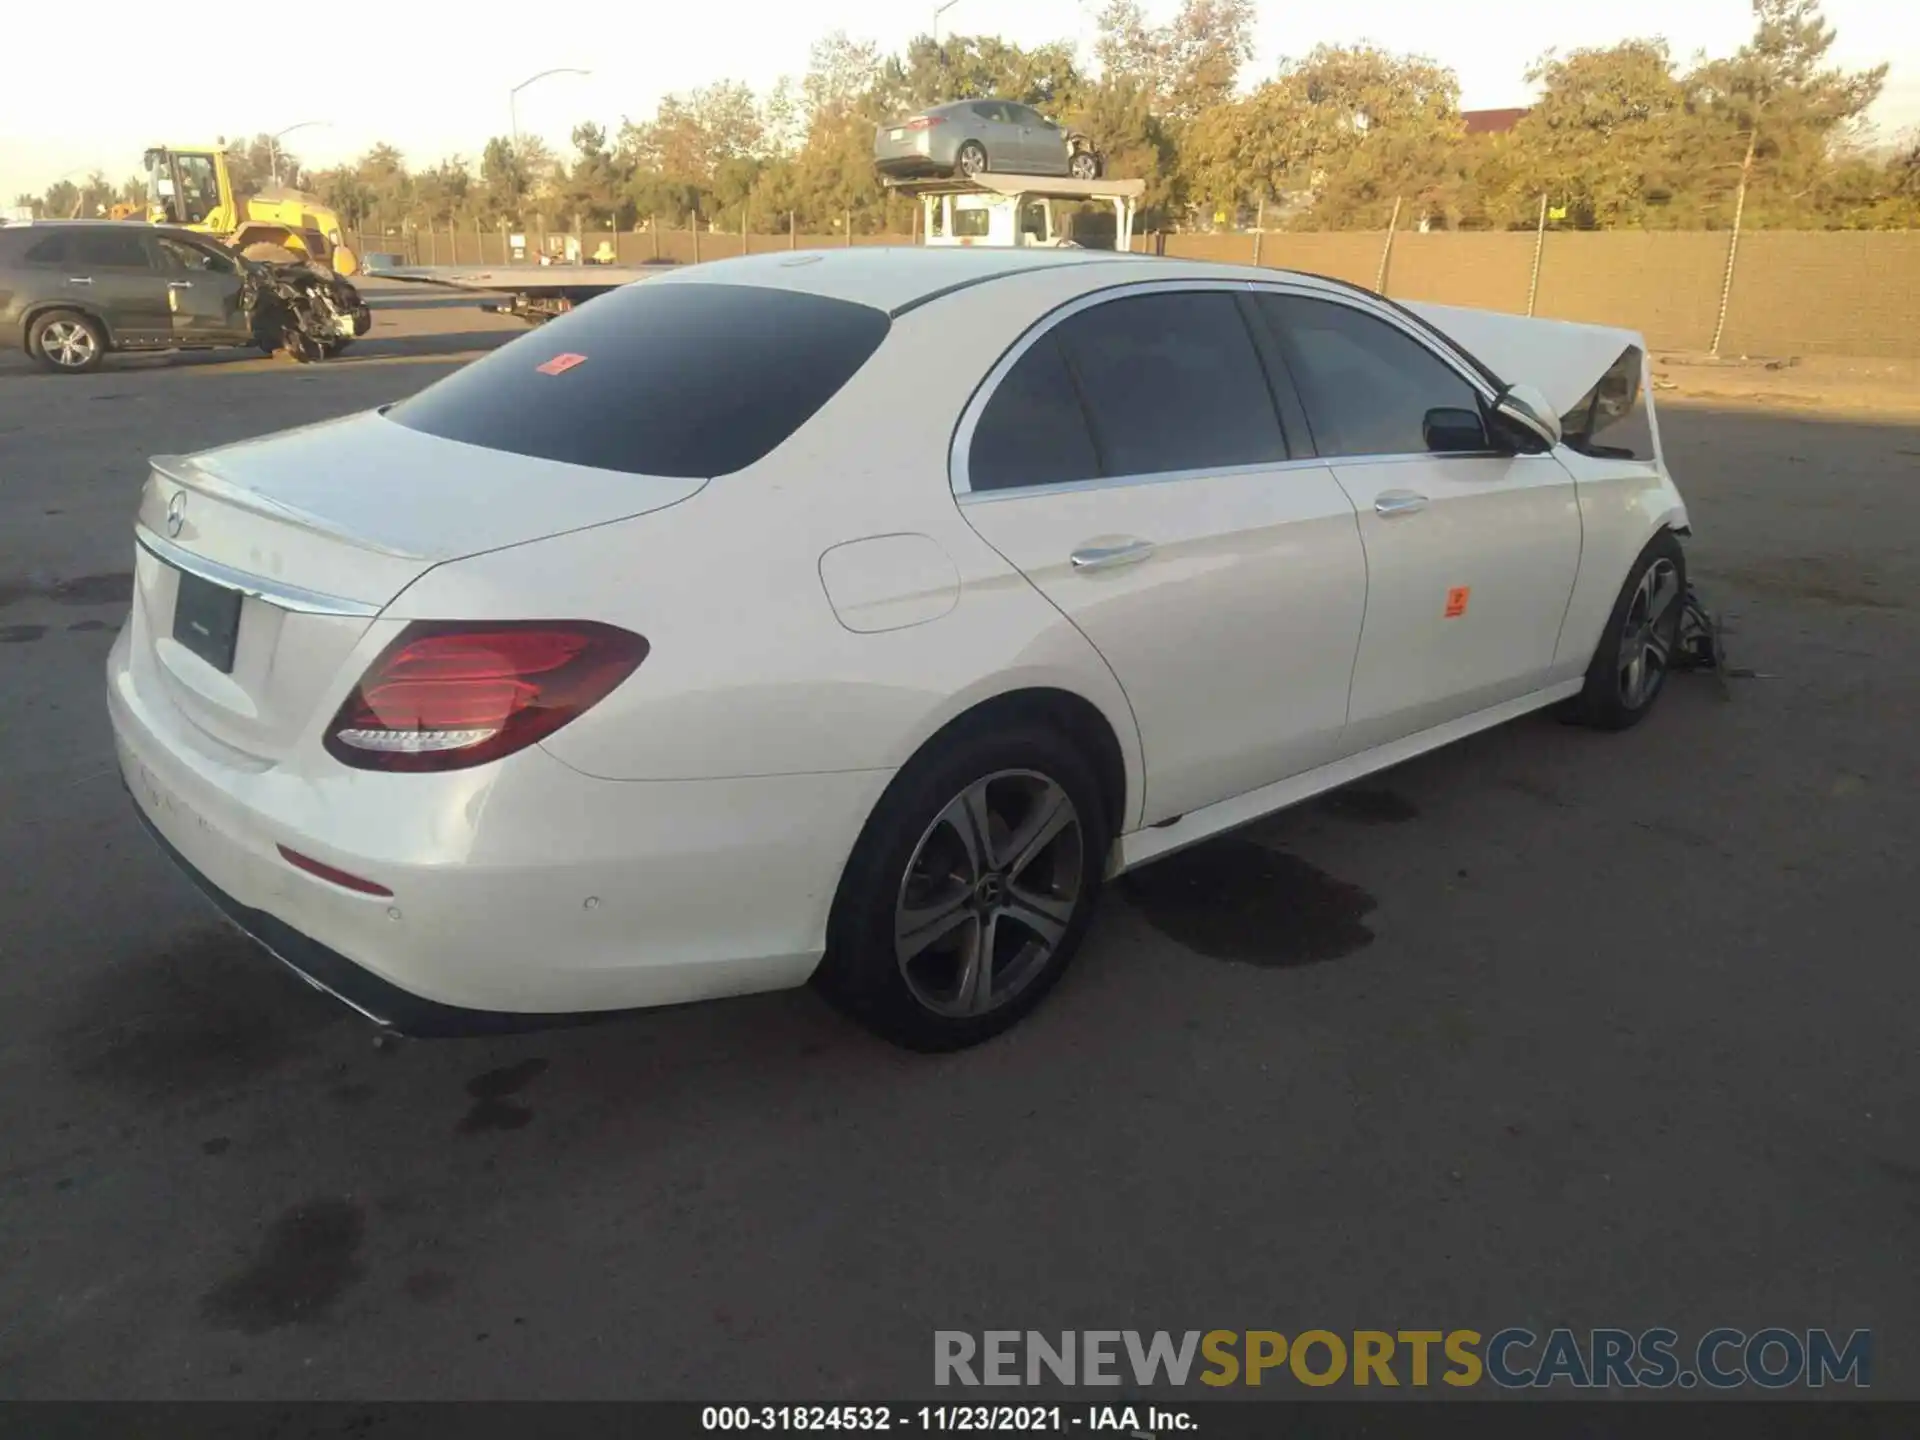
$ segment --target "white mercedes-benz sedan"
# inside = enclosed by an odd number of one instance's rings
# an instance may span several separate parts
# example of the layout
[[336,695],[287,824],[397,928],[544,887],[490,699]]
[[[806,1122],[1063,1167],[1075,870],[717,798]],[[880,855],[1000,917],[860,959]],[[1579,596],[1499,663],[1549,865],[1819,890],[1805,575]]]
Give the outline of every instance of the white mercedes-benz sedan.
[[1684,606],[1686,510],[1662,462],[1640,338],[1628,332],[1391,301],[1311,275],[1088,252],[858,249],[754,257],[671,272],[604,295],[391,407],[193,455],[155,458],[138,508],[135,602],[109,659],[109,705],[127,788],[152,834],[229,917],[310,982],[400,1033],[471,1033],[814,982],[886,1037],[921,1050],[966,1046],[1013,1024],[1058,982],[1112,876],[1378,769],[1549,704],[1612,730],[1638,722],[1659,696]]

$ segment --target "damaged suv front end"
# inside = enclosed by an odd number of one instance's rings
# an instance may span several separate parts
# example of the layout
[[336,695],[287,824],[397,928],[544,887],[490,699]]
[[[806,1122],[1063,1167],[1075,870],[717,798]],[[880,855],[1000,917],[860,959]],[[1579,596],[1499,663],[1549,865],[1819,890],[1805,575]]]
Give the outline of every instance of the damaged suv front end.
[[371,329],[371,314],[360,292],[347,279],[333,271],[314,264],[244,260],[247,287],[244,304],[251,319],[254,342],[267,353],[284,353],[305,364],[334,357]]

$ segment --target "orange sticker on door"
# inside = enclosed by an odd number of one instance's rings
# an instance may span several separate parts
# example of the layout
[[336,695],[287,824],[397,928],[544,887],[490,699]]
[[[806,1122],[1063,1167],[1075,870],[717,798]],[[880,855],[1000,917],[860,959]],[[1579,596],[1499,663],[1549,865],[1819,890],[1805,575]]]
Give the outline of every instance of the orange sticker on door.
[[558,375],[586,361],[587,357],[581,354],[567,352],[559,354],[536,367],[537,372],[548,375]]
[[1471,587],[1450,587],[1445,598],[1444,618],[1450,619],[1462,617],[1467,610]]

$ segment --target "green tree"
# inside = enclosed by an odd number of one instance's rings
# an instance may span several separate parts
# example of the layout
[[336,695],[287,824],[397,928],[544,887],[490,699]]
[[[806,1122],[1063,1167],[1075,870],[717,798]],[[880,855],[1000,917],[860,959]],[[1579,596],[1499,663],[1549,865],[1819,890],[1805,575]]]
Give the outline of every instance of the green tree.
[[1167,63],[1167,33],[1148,24],[1140,0],[1108,0],[1096,17],[1096,35],[1093,51],[1102,84],[1129,82],[1144,92],[1148,106],[1157,106],[1163,98]]
[[1527,80],[1541,87],[1541,96],[1510,137],[1511,162],[1503,176],[1486,176],[1488,211],[1515,223],[1534,214],[1542,192],[1553,207],[1566,209],[1570,222],[1585,227],[1657,223],[1680,213],[1672,201],[1687,182],[1689,137],[1694,121],[1688,109],[1686,89],[1675,71],[1663,40],[1628,40],[1611,47],[1575,50],[1564,56],[1549,52],[1528,71]]
[[236,195],[243,200],[271,186],[277,152],[279,182],[284,188],[303,189],[311,185],[311,179],[303,169],[296,155],[264,131],[246,140],[227,142],[227,162]]
[[1185,0],[1165,32],[1162,44],[1162,103],[1165,113],[1177,121],[1189,119],[1232,99],[1241,69],[1253,54],[1252,29],[1255,18],[1255,0]]
[[1346,47],[1321,45],[1300,61],[1283,61],[1279,75],[1244,99],[1215,105],[1197,116],[1182,136],[1182,169],[1195,201],[1230,213],[1253,206],[1259,199],[1280,200],[1300,224],[1322,227],[1385,224],[1398,197],[1432,216],[1450,216],[1460,199],[1458,82],[1452,71],[1424,57],[1396,54],[1368,45]]
[[432,167],[419,172],[412,177],[413,201],[418,213],[436,223],[452,223],[455,219],[471,214],[473,209],[473,178],[464,157],[456,155],[442,160]]
[[583,123],[572,130],[571,138],[577,157],[570,170],[565,188],[565,201],[573,211],[594,217],[599,224],[612,220],[616,225],[631,225],[632,207],[626,193],[630,176],[626,165],[609,147],[604,127],[591,123]]
[[1839,145],[1859,124],[1884,85],[1887,65],[1850,73],[1826,63],[1836,35],[1816,0],[1752,0],[1756,27],[1751,39],[1730,58],[1702,63],[1686,81],[1701,128],[1696,159],[1708,181],[1707,191],[1723,190],[1727,175],[1734,176],[1734,214],[1744,211],[1752,185],[1765,190],[1756,223],[1794,223],[1814,207],[1808,205]]
[[879,87],[883,116],[971,97],[989,96],[1031,105],[1051,114],[1073,106],[1085,81],[1075,62],[1073,45],[1061,40],[1026,49],[994,36],[954,36],[936,44],[928,34],[912,39],[904,56],[887,60]]

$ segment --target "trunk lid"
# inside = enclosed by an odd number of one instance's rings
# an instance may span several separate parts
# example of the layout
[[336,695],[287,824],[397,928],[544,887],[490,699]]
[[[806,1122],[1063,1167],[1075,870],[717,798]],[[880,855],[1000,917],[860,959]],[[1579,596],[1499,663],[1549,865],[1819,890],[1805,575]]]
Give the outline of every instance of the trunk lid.
[[136,640],[143,646],[142,667],[192,725],[230,747],[268,762],[284,756],[347,682],[338,674],[385,606],[436,564],[662,509],[696,494],[706,480],[620,473],[508,453],[432,436],[370,412],[184,457],[156,457],[141,497],[136,534]]

